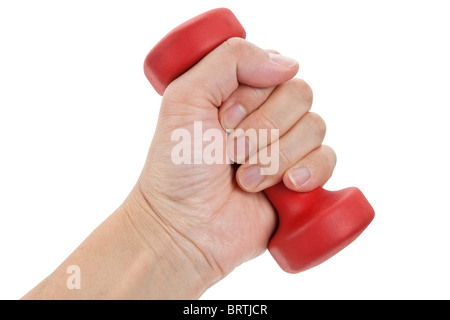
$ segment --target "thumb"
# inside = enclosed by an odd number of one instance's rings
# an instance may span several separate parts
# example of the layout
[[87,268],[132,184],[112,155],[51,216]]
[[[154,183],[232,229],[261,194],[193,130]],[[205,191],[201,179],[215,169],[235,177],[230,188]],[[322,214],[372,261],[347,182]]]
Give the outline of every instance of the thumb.
[[[185,105],[193,105],[206,108],[219,107],[241,83],[253,87],[264,88],[278,85],[294,77],[298,70],[299,66],[296,60],[272,52],[268,52],[241,38],[231,38],[220,45],[189,70],[172,82],[167,88],[163,98],[173,102],[177,101]],[[183,112],[188,111],[184,108]]]

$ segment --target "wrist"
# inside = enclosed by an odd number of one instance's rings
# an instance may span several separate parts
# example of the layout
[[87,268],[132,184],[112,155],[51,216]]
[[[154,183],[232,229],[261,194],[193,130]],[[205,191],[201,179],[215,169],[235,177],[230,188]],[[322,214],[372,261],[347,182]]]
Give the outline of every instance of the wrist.
[[136,246],[147,255],[143,272],[147,273],[145,286],[148,293],[148,298],[179,299],[198,299],[204,291],[213,284],[220,280],[221,276],[211,265],[206,257],[196,245],[163,220],[159,214],[152,208],[151,204],[137,185],[117,212],[125,225],[129,228]]

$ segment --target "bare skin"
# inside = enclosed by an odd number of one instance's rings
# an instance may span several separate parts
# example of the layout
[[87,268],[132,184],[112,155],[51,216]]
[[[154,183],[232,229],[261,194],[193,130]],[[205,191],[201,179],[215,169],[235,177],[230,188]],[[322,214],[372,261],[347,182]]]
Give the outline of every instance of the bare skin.
[[[277,224],[276,213],[262,190],[281,181],[289,188],[296,191],[309,191],[324,184],[330,177],[336,164],[336,155],[330,147],[322,145],[325,134],[325,124],[321,117],[311,112],[312,94],[310,87],[302,80],[294,78],[298,70],[298,62],[273,52],[265,51],[242,39],[230,39],[212,52],[190,70],[177,79],[167,88],[162,101],[158,123],[145,165],[135,187],[123,204],[84,241],[54,272],[23,297],[26,299],[194,299],[241,264],[263,253]],[[239,166],[228,164],[174,164],[171,160],[171,151],[177,142],[171,140],[171,132],[182,127],[192,133],[194,121],[202,121],[203,130],[214,128],[226,135],[225,129],[278,129],[280,133],[278,142],[280,151],[279,168],[277,174],[261,176],[258,164],[245,163]],[[81,272],[81,290],[71,290],[66,286],[69,265],[78,265]],[[224,148],[231,158],[247,160],[266,146],[252,145],[249,152],[230,148],[224,141]]]

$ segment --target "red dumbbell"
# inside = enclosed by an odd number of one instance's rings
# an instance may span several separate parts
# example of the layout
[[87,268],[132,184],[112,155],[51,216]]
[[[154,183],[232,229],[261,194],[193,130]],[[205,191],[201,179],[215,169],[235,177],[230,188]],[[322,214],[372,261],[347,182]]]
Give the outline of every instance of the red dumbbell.
[[[279,221],[277,230],[271,239],[268,246],[270,252],[281,268],[287,272],[296,273],[309,269],[323,262],[337,253],[353,241],[370,223],[374,217],[374,210],[360,191],[355,187],[333,192],[327,191],[320,187],[310,192],[301,193],[288,190],[281,181],[280,183],[265,190],[266,195],[277,210]],[[238,37],[245,38],[245,31],[232,12],[224,8],[209,11],[194,18],[177,27],[169,33],[150,51],[145,60],[144,67],[145,75],[158,93],[162,95],[167,86],[175,79],[186,71],[224,41],[232,37]]]

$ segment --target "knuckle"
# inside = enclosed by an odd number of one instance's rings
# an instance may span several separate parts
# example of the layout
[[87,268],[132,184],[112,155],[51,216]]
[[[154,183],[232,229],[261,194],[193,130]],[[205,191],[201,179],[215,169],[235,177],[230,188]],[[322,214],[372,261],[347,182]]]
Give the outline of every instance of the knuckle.
[[258,114],[259,122],[258,128],[271,129],[280,129],[280,125],[276,122],[275,118],[273,117],[269,114],[265,112],[260,112],[259,116]]
[[251,96],[253,100],[256,103],[261,103],[261,101],[264,101],[267,97],[267,89],[265,88],[253,88],[249,87],[251,91]]
[[336,165],[337,161],[337,157],[336,153],[330,146],[326,145],[322,145],[321,148],[323,153],[327,158],[328,159],[331,166],[333,169]]
[[278,54],[279,54],[281,53],[276,50],[272,49],[266,49],[265,51],[269,53]]
[[226,50],[231,52],[235,54],[238,54],[243,50],[247,43],[248,42],[243,39],[238,37],[234,37],[226,40],[222,45]]
[[313,132],[319,137],[322,139],[325,137],[327,128],[325,122],[321,116],[316,113],[312,112],[308,112],[306,116],[309,123]]
[[303,80],[298,78],[294,78],[286,83],[287,88],[293,96],[297,99],[301,101],[305,101],[309,107],[311,107],[313,100],[313,92],[311,88],[307,83],[307,82]]
[[279,151],[279,155],[280,163],[283,164],[285,165],[283,166],[287,166],[294,163],[293,158],[293,157],[289,152],[289,151],[283,148],[280,148]]

